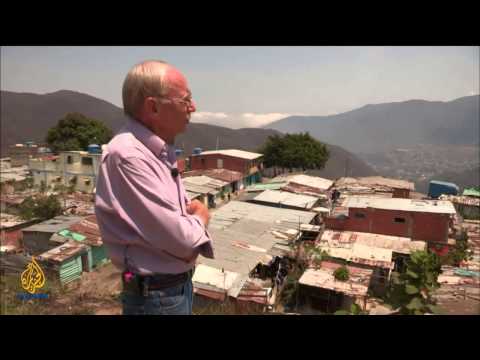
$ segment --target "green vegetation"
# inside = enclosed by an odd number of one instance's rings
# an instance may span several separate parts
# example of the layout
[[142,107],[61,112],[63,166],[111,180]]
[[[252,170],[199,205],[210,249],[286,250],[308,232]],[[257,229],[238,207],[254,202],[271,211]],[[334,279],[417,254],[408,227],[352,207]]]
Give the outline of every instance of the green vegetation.
[[437,280],[438,276],[441,272],[441,265],[440,258],[434,253],[426,251],[416,251],[411,254],[410,258],[407,262],[407,268],[405,273],[400,274],[396,272],[392,272],[392,284],[387,295],[387,302],[394,308],[400,308],[400,314],[419,315],[427,313],[437,313],[441,311],[435,304],[435,302],[431,295],[433,291],[439,287]]
[[113,135],[112,130],[107,127],[104,123],[98,120],[87,117],[79,113],[70,113],[58,122],[56,126],[49,129],[46,140],[50,148],[55,152],[63,151],[84,150],[93,142],[100,144],[104,144],[110,141]]
[[469,248],[468,241],[468,235],[466,230],[462,229],[460,233],[456,238],[456,242],[454,248],[450,250],[448,254],[443,261],[443,265],[459,266],[462,261],[469,260],[472,256],[472,252]]
[[264,145],[258,151],[264,155],[264,163],[266,167],[278,167],[290,169],[299,168],[303,170],[310,169],[323,169],[329,157],[329,153],[326,145],[316,140],[307,133],[287,134],[283,137],[278,135],[270,136]]
[[24,199],[24,201],[20,204],[19,209],[21,218],[25,220],[30,220],[34,218],[38,218],[44,220],[50,219],[54,217],[62,214],[62,207],[59,201],[57,196],[53,195],[46,196],[42,194],[35,196],[30,196]]
[[344,310],[339,310],[334,313],[334,315],[367,315],[367,313],[363,311],[359,305],[357,304],[352,304],[350,308],[350,311]]
[[349,271],[347,267],[345,266],[341,266],[334,271],[334,276],[336,280],[343,281],[347,281],[349,278]]

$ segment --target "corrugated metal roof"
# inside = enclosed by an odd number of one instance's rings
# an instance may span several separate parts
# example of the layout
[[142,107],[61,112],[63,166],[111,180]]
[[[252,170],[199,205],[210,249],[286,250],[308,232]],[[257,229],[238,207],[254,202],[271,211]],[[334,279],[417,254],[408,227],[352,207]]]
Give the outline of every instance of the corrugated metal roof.
[[352,196],[345,199],[344,203],[342,205],[349,208],[351,207],[356,208],[370,208],[392,210],[409,211],[431,213],[452,214],[456,213],[454,206],[450,201],[432,200],[422,200],[398,198],[381,198],[358,196]]
[[259,201],[267,203],[275,204],[279,204],[289,206],[300,208],[310,209],[315,206],[319,199],[315,197],[306,195],[296,194],[284,191],[274,190],[265,190],[253,199],[255,201]]
[[348,248],[352,247],[355,243],[377,248],[389,249],[396,253],[409,254],[413,251],[421,250],[425,250],[426,246],[426,242],[422,241],[412,241],[411,238],[376,234],[372,233],[345,231],[329,230],[325,230],[322,235],[318,243],[319,244],[333,248],[345,247]]
[[277,208],[236,201],[231,201],[213,212],[209,227],[209,231],[212,236],[215,253],[215,259],[207,259],[200,256],[197,262],[218,269],[222,269],[244,275],[249,273],[262,259],[269,250],[278,242],[282,242],[272,232],[298,228],[301,223],[310,223],[316,214],[312,212]]
[[59,263],[63,262],[88,250],[88,247],[85,245],[72,240],[71,240],[46,252],[41,254],[37,258],[42,261],[50,261]]
[[23,229],[22,231],[31,231],[40,232],[55,233],[64,229],[68,228],[75,223],[79,222],[84,218],[75,216],[66,216],[62,215],[56,217],[34,225]]
[[407,189],[413,191],[414,189],[414,183],[406,180],[386,178],[381,176],[372,176],[368,177],[360,177],[356,178],[348,177],[343,177],[339,179],[335,182],[335,188],[353,188],[357,187],[374,188],[385,188],[385,190],[396,188],[401,189]]
[[81,221],[70,226],[69,226],[68,230],[85,236],[85,239],[81,242],[88,245],[97,247],[103,245],[103,243],[99,227],[97,223],[96,215],[92,215],[87,217]]
[[194,170],[182,173],[182,177],[186,178],[187,177],[204,175],[214,179],[223,181],[229,183],[243,179],[243,174],[239,172],[226,169],[206,169],[204,170]]
[[202,175],[200,176],[193,176],[183,179],[184,184],[186,183],[196,185],[204,186],[208,186],[217,189],[219,189],[227,185],[228,185],[228,183],[220,180],[217,180],[207,176]]
[[335,280],[334,271],[342,265],[331,262],[322,261],[321,268],[317,269],[310,268],[306,270],[299,280],[299,284],[341,292],[349,296],[355,297],[360,296],[366,296],[367,294],[373,271],[368,269],[364,269],[349,265],[347,267],[349,271],[349,279],[346,281]]
[[184,187],[188,192],[200,194],[213,194],[218,193],[218,190],[214,189],[210,187],[204,186],[188,183],[184,183]]
[[187,191],[203,194],[215,194],[219,193],[222,188],[223,187],[228,185],[228,183],[223,181],[218,180],[205,176],[193,176],[182,179],[184,186]]
[[471,206],[480,206],[480,198],[478,198],[470,196],[463,196],[465,195],[459,196],[442,194],[439,197],[440,200],[445,200],[450,201],[454,203]]
[[252,160],[260,157],[264,155],[263,154],[250,152],[245,151],[236,149],[228,149],[224,150],[219,150],[205,151],[200,154],[201,155],[206,155],[219,154],[250,160]]
[[392,250],[379,248],[358,244],[354,244],[350,247],[334,247],[318,245],[318,248],[328,253],[331,257],[345,260],[350,262],[384,268],[389,269],[393,269],[392,254]]
[[197,198],[202,195],[201,193],[193,192],[189,190],[186,190],[187,196],[189,200],[192,200]]
[[218,290],[220,292],[226,292],[229,290],[240,275],[240,274],[233,272],[219,269],[208,266],[203,264],[199,264],[199,265],[195,267],[195,271],[192,280],[194,284],[199,284],[208,285],[213,288]]
[[318,190],[326,191],[332,186],[334,182],[331,180],[315,176],[312,176],[300,174],[298,175],[294,175],[290,177],[288,177],[288,182],[293,183],[310,187],[320,189]]
[[259,183],[253,184],[247,187],[246,190],[248,192],[258,192],[266,190],[278,190],[280,189],[288,183],[285,182],[274,182],[270,183]]
[[467,196],[480,197],[480,188],[465,188],[463,192],[463,196]]

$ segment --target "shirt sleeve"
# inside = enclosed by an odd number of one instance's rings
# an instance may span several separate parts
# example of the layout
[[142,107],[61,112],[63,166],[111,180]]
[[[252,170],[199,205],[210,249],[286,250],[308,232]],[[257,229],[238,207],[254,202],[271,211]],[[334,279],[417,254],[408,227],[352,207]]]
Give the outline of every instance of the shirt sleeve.
[[182,213],[179,206],[168,199],[168,192],[173,190],[167,182],[158,175],[145,160],[131,157],[122,160],[118,165],[118,176],[116,180],[116,189],[113,189],[121,210],[120,215],[139,235],[148,245],[181,259],[190,259],[200,253],[205,256],[213,258],[211,238],[203,225],[197,216]]

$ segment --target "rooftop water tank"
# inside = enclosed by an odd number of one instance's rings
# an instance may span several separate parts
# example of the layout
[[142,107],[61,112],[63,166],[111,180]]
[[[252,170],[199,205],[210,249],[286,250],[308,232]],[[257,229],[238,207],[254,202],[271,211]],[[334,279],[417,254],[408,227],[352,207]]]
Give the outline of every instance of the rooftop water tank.
[[443,194],[450,195],[458,195],[459,191],[459,187],[456,184],[448,182],[433,180],[429,183],[428,195],[429,197],[434,198],[438,198],[439,196]]
[[198,155],[202,153],[202,148],[197,147],[193,149],[193,153],[191,154],[195,155]]
[[175,154],[177,157],[182,155],[183,154],[183,150],[179,149],[176,149],[175,152]]
[[88,153],[93,154],[98,154],[102,153],[101,147],[97,144],[89,144],[87,148]]

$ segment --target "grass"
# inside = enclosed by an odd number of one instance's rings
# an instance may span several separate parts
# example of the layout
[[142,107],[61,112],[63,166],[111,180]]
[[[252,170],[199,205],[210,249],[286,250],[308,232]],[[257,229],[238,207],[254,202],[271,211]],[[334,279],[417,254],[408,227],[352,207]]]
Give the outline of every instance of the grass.
[[0,315],[40,315],[63,314],[72,314],[80,312],[85,313],[91,313],[88,309],[81,305],[69,308],[56,302],[68,293],[68,287],[62,286],[59,281],[47,276],[46,282],[44,287],[37,292],[43,294],[48,294],[48,299],[22,299],[17,296],[19,294],[24,294],[27,292],[21,287],[20,280],[20,274],[7,274],[1,276],[0,285],[1,296],[0,311]]

